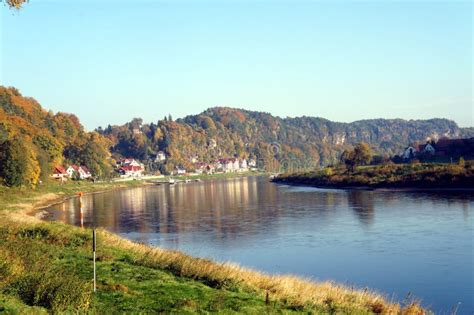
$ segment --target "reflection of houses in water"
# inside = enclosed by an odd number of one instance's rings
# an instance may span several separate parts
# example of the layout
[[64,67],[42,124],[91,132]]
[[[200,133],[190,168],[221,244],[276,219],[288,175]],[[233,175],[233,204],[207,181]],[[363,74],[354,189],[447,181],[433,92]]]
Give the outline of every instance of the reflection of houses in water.
[[372,191],[358,191],[349,191],[347,196],[349,205],[357,215],[360,221],[364,224],[368,225],[373,223],[374,215],[374,197]]
[[147,210],[148,197],[146,188],[139,188],[120,190],[121,213],[122,212],[118,218],[119,230],[124,230],[124,228],[130,231],[134,231],[146,233],[150,230],[149,224],[150,222],[143,216],[146,214]]
[[[237,233],[241,228],[242,223],[241,219],[245,216],[246,220],[250,220],[246,211],[249,202],[256,202],[257,195],[256,178],[232,178],[234,179],[200,182],[202,183],[178,184],[173,187],[163,186],[151,188],[146,207],[153,210],[149,217],[153,223],[155,232],[163,234],[176,234],[173,240],[179,243],[180,234],[188,232],[209,232],[218,237]],[[255,212],[250,215],[257,217],[262,214]],[[229,224],[229,218],[236,224]]]

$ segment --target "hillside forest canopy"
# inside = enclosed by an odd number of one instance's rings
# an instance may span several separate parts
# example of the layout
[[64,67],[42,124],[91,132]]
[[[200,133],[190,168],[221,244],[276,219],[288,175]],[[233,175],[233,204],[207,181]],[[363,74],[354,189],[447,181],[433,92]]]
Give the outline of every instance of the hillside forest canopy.
[[[267,113],[224,107],[211,108],[197,115],[190,115],[174,121],[170,115],[151,123],[144,123],[141,118],[135,118],[125,124],[97,128],[93,131],[86,131],[75,114],[46,111],[34,98],[22,96],[17,88],[0,86],[0,176],[2,185],[35,187],[40,181],[46,181],[54,168],[59,165],[77,164],[86,166],[95,178],[106,179],[114,176],[113,168],[118,160],[124,157],[135,158],[144,163],[148,172],[168,174],[178,166],[192,171],[194,161],[210,162],[220,158],[232,157],[254,159],[257,163],[257,167],[269,171],[283,170],[288,171],[307,170],[338,163],[344,151],[349,152],[360,142],[365,142],[376,157],[386,157],[398,154],[410,143],[428,138],[473,136],[472,128],[459,128],[455,122],[445,119],[416,120],[388,119],[363,120],[350,123],[333,122],[326,119],[315,117],[280,118]],[[158,152],[165,152],[166,160],[157,162],[155,158]]]

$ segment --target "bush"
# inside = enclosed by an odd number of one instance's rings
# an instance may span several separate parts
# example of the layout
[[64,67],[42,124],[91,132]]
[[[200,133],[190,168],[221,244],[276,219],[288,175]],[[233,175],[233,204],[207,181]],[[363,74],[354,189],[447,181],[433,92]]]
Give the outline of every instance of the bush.
[[91,302],[92,294],[92,290],[91,285],[75,276],[71,274],[50,270],[46,272],[31,272],[16,280],[11,287],[26,304],[33,306],[41,306],[52,310],[53,313],[70,310],[70,311],[79,310],[83,311],[88,309]]

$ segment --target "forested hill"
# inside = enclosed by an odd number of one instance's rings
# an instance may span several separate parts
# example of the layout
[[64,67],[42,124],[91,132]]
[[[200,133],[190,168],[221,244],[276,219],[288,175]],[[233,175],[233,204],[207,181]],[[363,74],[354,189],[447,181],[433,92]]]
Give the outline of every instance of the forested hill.
[[71,163],[87,166],[96,176],[104,177],[111,173],[111,165],[109,148],[111,144],[108,139],[95,132],[86,132],[75,115],[63,113],[54,113],[44,110],[35,99],[22,96],[17,89],[0,86],[0,185],[17,186],[34,186],[41,180],[46,180],[56,166]]
[[[0,184],[34,186],[41,179],[46,180],[56,165],[78,164],[87,166],[93,175],[102,178],[112,175],[112,168],[116,159],[123,157],[134,157],[144,162],[150,171],[158,170],[170,173],[178,165],[193,171],[194,162],[210,162],[220,158],[234,157],[253,158],[258,162],[258,166],[273,170],[310,168],[335,162],[343,150],[361,141],[369,143],[376,152],[383,155],[398,154],[407,145],[415,141],[423,141],[427,138],[474,136],[473,128],[460,129],[454,122],[444,119],[418,120],[367,120],[350,123],[340,123],[314,117],[280,118],[266,113],[221,107],[211,108],[202,113],[173,121],[170,117],[148,124],[143,124],[141,119],[135,119],[121,126],[112,126],[92,132],[85,131],[75,114],[53,113],[44,109],[32,98],[22,96],[17,89],[0,86]],[[165,151],[167,161],[155,162],[154,158],[159,151]]]
[[193,115],[173,121],[169,117],[152,124],[142,124],[142,119],[135,119],[122,126],[108,126],[104,131],[101,127],[98,131],[110,138],[115,144],[112,150],[116,154],[138,158],[144,160],[151,158],[160,150],[165,152],[169,158],[166,167],[168,171],[179,165],[192,169],[192,157],[205,163],[220,157],[251,157],[260,162],[260,166],[303,168],[332,163],[336,161],[343,150],[361,141],[369,143],[376,152],[382,155],[390,155],[399,154],[404,147],[411,143],[429,138],[435,139],[443,137],[453,138],[473,135],[472,130],[459,128],[455,122],[445,119],[416,120],[388,119],[363,120],[350,123],[333,122],[326,119],[313,117],[279,118],[267,113],[222,107],[209,108],[199,115]]

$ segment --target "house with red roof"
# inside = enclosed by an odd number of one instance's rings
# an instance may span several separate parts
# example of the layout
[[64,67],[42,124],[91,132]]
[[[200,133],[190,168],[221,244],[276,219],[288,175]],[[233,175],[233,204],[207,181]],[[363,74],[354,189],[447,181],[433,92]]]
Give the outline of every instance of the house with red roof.
[[65,178],[69,177],[68,173],[67,173],[65,168],[61,166],[56,166],[54,170],[52,175],[51,176],[52,178],[57,179],[67,179]]
[[472,155],[474,150],[474,138],[466,139],[452,139],[442,138],[437,141],[435,145],[436,153],[434,153],[438,156],[450,156],[452,157],[466,155]]
[[124,165],[118,169],[119,174],[123,177],[141,177],[143,174],[144,169],[140,166],[128,165]]
[[139,162],[132,158],[127,158],[119,161],[117,170],[121,177],[139,177],[143,176],[143,173],[145,169],[143,164]]
[[[426,155],[438,157],[443,157],[458,158],[462,156],[467,157],[474,157],[474,138],[467,138],[453,139],[443,138],[435,142],[428,142],[417,146],[418,151],[412,152],[412,147],[408,147],[405,151],[403,157],[405,158],[410,153],[410,156],[414,158],[413,153],[416,153],[415,156]],[[411,150],[410,152],[406,151]]]
[[79,179],[85,179],[93,177],[87,167],[75,165],[73,164],[74,165],[70,165],[66,170],[68,177],[73,178],[74,178],[75,175],[78,174]]

